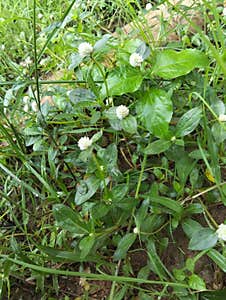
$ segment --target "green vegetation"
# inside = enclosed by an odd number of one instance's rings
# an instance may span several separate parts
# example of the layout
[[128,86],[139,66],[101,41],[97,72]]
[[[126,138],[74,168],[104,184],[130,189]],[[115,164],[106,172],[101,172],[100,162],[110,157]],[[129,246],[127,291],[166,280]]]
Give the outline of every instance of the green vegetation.
[[[0,298],[5,299],[81,299],[200,300],[225,299],[226,242],[226,170],[225,166],[226,114],[225,96],[226,54],[226,17],[223,13],[224,1],[202,1],[202,5],[194,5],[193,9],[203,20],[203,29],[192,21],[183,5],[172,6],[168,1],[153,1],[153,12],[163,2],[169,6],[169,10],[189,23],[175,26],[179,40],[170,41],[165,19],[160,16],[161,34],[158,41],[153,40],[151,27],[144,29],[137,20],[144,20],[146,1],[86,1],[24,1],[1,3],[0,28],[0,201]],[[126,35],[119,28],[133,20],[137,31]]]

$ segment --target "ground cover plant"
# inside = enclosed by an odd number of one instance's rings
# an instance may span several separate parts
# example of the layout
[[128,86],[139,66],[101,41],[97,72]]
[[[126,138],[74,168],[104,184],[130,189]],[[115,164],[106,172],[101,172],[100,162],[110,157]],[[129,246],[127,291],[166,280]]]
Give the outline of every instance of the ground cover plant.
[[[191,3],[191,9],[200,15],[202,27],[191,18],[187,7],[181,1],[174,5],[169,1],[128,1],[69,1],[6,2],[1,4],[0,28],[1,32],[0,93],[0,229],[0,294],[3,299],[123,299],[158,300],[172,299],[185,300],[224,300],[226,296],[226,246],[226,202],[225,141],[226,137],[225,76],[226,72],[225,33],[226,11],[223,1],[203,1]],[[170,15],[177,14],[184,22],[175,24],[174,29],[167,27],[167,20],[160,16],[158,39],[154,38],[153,31],[145,22],[145,14],[166,4]],[[127,35],[120,29],[133,20],[134,29]],[[173,30],[178,37],[174,40],[168,39]]]

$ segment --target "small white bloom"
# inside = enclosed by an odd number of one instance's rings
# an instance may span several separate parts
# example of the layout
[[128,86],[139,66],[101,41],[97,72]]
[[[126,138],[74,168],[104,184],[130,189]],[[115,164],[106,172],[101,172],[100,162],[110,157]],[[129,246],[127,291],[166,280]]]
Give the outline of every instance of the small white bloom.
[[130,64],[134,67],[141,66],[141,64],[143,61],[143,59],[141,55],[137,53],[133,53],[133,55],[132,53],[129,59]]
[[226,7],[225,8],[224,6],[223,11],[222,13],[224,17],[226,17]]
[[139,234],[140,231],[139,230],[136,226],[133,230],[134,234]]
[[222,122],[226,122],[226,115],[224,114],[220,114],[218,118],[219,121]]
[[116,108],[116,112],[117,118],[121,120],[129,115],[129,110],[126,106],[122,105],[121,105]]
[[93,52],[93,48],[91,44],[87,42],[84,42],[80,44],[78,48],[78,52],[81,57],[84,57],[89,55]]
[[219,239],[226,241],[226,224],[220,224],[216,232],[218,236]]
[[92,139],[89,139],[89,137],[84,137],[80,138],[78,142],[78,146],[80,149],[81,150],[85,150],[89,148],[92,144]]
[[5,50],[5,45],[3,43],[1,46],[1,50],[5,51],[3,50]]
[[38,19],[42,19],[43,15],[44,14],[40,13],[38,15]]
[[145,9],[148,11],[152,9],[152,4],[151,3],[147,3]]

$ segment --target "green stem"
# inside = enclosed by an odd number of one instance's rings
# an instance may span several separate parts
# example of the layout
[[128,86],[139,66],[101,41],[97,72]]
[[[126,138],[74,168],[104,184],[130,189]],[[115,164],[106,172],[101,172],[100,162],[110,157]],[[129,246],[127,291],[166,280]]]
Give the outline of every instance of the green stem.
[[91,273],[79,272],[57,269],[50,268],[27,263],[23,261],[9,257],[8,255],[0,254],[0,258],[2,258],[12,262],[25,268],[27,268],[48,274],[51,274],[67,276],[74,276],[78,277],[87,278],[90,280],[102,280],[107,281],[126,282],[130,282],[142,284],[163,285],[163,286],[168,285],[166,286],[178,287],[189,288],[188,284],[169,282],[161,281],[149,280],[138,278],[129,277],[123,276],[118,276],[97,274]]
[[92,56],[91,57],[92,60],[99,70],[103,78],[104,84],[105,85],[107,98],[109,98],[109,91],[106,79],[106,76],[103,71],[102,68],[97,60]]

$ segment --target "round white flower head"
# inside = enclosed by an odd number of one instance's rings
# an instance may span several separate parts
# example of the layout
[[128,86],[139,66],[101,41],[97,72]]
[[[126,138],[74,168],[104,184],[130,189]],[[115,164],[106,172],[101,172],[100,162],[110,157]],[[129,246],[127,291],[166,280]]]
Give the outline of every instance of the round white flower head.
[[85,150],[89,148],[92,144],[92,139],[89,139],[89,137],[84,137],[80,138],[78,142],[78,146],[80,149],[81,150]]
[[91,44],[87,42],[84,42],[80,44],[78,48],[78,52],[81,57],[84,57],[89,55],[93,52],[93,48]]
[[43,15],[42,13],[39,13],[38,16],[39,19],[42,19]]
[[216,232],[218,236],[219,239],[226,241],[226,224],[220,224]]
[[130,64],[134,67],[141,66],[141,64],[143,61],[143,59],[141,55],[137,53],[133,53],[133,55],[132,53],[129,59]]
[[121,120],[129,115],[129,110],[126,106],[122,105],[121,105],[116,108],[116,112],[117,118]]
[[222,122],[226,122],[226,115],[224,114],[220,114],[218,118],[219,121]]
[[136,226],[133,230],[134,234],[139,234],[139,230]]
[[152,4],[151,3],[147,3],[145,9],[148,11],[152,9]]
[[226,17],[226,7],[225,8],[224,6],[223,11],[222,13],[224,17]]

